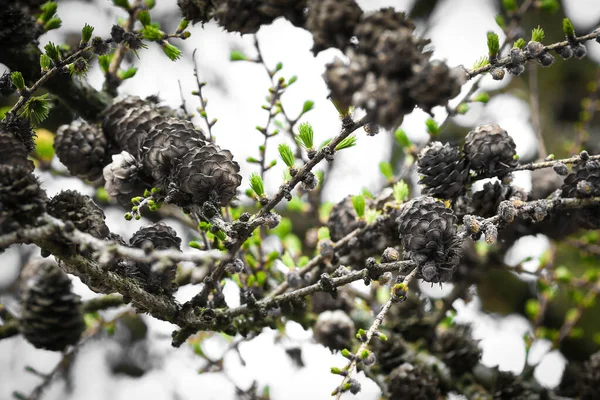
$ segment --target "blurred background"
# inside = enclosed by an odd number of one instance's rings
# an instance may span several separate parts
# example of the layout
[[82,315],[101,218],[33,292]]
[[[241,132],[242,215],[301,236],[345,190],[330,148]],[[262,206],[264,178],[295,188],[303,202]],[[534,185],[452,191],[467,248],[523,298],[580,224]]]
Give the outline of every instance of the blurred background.
[[[43,399],[235,399],[237,388],[245,390],[255,384],[261,393],[268,386],[272,399],[327,399],[340,378],[329,373],[330,366],[344,366],[344,358],[313,342],[311,332],[290,321],[284,334],[266,328],[260,336],[245,342],[216,334],[202,342],[202,357],[192,346],[170,347],[173,325],[144,316],[120,319],[113,334],[100,336],[82,346],[65,374],[46,389]],[[193,50],[201,81],[207,81],[208,118],[219,118],[213,129],[218,145],[231,151],[241,165],[245,179],[257,168],[243,160],[256,155],[263,138],[254,128],[267,120],[267,112],[261,109],[270,81],[261,64],[229,61],[233,49],[253,58],[256,54],[253,35],[229,34],[213,23],[190,28],[191,38],[175,43],[184,52],[181,59],[172,63],[155,44],[139,52],[139,59],[130,58],[125,62],[138,68],[137,75],[120,86],[120,94],[157,95],[165,104],[178,109],[183,97],[189,108],[197,107],[198,98],[190,94],[195,88]],[[550,352],[550,341],[538,340],[526,357],[523,335],[533,329],[523,310],[525,301],[536,289],[530,278],[503,271],[474,289],[471,303],[456,300],[457,321],[473,323],[475,338],[481,340],[484,365],[519,374],[527,363],[536,364],[535,375],[541,384],[552,388],[560,382],[567,351],[570,359],[584,359],[599,346],[591,335]],[[547,151],[562,159],[582,144],[592,155],[600,152],[600,117],[581,121],[586,99],[596,95],[600,77],[600,44],[590,41],[586,60],[558,60],[551,68],[535,68],[538,82],[540,123]],[[491,29],[504,38],[495,20],[502,2],[494,0],[357,0],[365,11],[391,6],[411,14],[418,27],[416,32],[431,39],[434,59],[444,60],[451,66],[471,67],[476,60],[487,54],[486,33]],[[306,99],[314,101],[316,107],[300,119],[313,125],[317,144],[337,134],[341,124],[322,78],[325,64],[343,53],[332,48],[313,57],[311,34],[281,19],[261,28],[256,35],[266,64],[272,68],[279,62],[283,63],[282,76],[299,79],[281,99],[290,115],[299,114]],[[532,123],[529,94],[529,72],[517,77],[508,74],[499,82],[486,75],[480,82],[480,90],[490,93],[489,103],[472,103],[467,113],[450,120],[438,140],[459,143],[474,125],[496,122],[512,135],[522,162],[535,161],[540,151]],[[382,131],[375,137],[359,134],[357,146],[340,152],[332,166],[323,199],[335,203],[366,188],[377,194],[386,182],[378,167],[381,161],[398,161],[393,135]],[[59,362],[60,354],[37,350],[19,336],[0,341],[0,399],[11,399],[14,391],[28,393],[43,379],[25,370],[26,366],[47,373]],[[41,37],[40,48],[50,41],[57,43],[77,43],[84,22],[94,26],[95,34],[107,38],[116,19],[127,15],[107,0],[73,1],[58,1],[62,27]],[[563,0],[556,12],[530,11],[522,18],[525,39],[533,27],[542,26],[547,34],[544,44],[563,40],[562,20],[565,15],[571,19],[578,35],[590,32],[600,25],[600,0]],[[532,271],[538,267],[540,257],[554,247],[545,235],[521,237],[505,254],[505,264],[520,265]],[[40,253],[34,247],[12,247],[0,255],[0,303],[11,304],[10,288],[24,260]],[[69,188],[94,196],[95,190],[78,179],[47,171],[37,171],[49,196]],[[431,116],[417,109],[405,118],[402,127],[412,142],[417,145],[430,139],[424,121]],[[175,1],[158,0],[152,15],[168,33],[175,30],[181,18]],[[107,224],[111,230],[127,238],[148,220],[124,222],[122,208],[106,205]],[[361,372],[358,377],[362,390],[356,399],[378,399],[380,389]],[[265,178],[266,193],[274,193],[282,182],[283,165],[269,171]],[[452,283],[441,287],[421,286],[432,302],[451,293]],[[104,78],[96,61],[88,74],[89,83],[100,91]],[[531,172],[522,172],[515,175],[515,184],[531,191]],[[59,107],[56,116],[51,116],[40,135],[51,134],[61,121]],[[240,304],[235,284],[227,284],[225,288],[228,305]],[[74,277],[75,290],[85,300],[97,296]],[[179,301],[191,299],[198,287],[187,285],[176,294]],[[597,258],[570,253],[565,255],[572,263],[597,262]],[[278,159],[275,144],[291,139],[281,134],[268,149],[267,159]],[[192,237],[178,221],[169,221],[186,243]],[[434,119],[441,124],[448,116],[445,108],[434,108]],[[592,333],[598,330],[597,322],[584,317],[582,325],[588,324]],[[55,157],[50,162],[53,171],[67,171]],[[123,310],[103,311],[107,319]],[[15,99],[0,99],[2,108]],[[203,121],[197,117],[193,122],[202,127]],[[205,359],[220,360],[213,366]],[[7,69],[0,63],[0,73]]]

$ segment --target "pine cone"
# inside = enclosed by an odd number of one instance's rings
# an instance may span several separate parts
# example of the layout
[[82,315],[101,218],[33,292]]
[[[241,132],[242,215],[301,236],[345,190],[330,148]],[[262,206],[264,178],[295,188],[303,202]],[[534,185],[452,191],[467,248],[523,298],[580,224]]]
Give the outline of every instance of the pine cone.
[[141,147],[149,132],[159,123],[170,117],[175,117],[176,113],[172,110],[166,107],[162,107],[158,106],[154,98],[145,99],[143,100],[136,96],[129,96],[115,100],[101,115],[103,119],[102,127],[103,131],[110,143],[112,148],[112,153],[118,153],[124,150],[130,153],[137,159],[141,158]]
[[215,8],[214,0],[177,0],[177,4],[181,11],[182,17],[190,21],[194,24],[200,22],[203,24],[208,22],[211,18]]
[[339,240],[356,229],[359,225],[358,217],[354,208],[352,201],[352,196],[347,196],[346,198],[332,207],[327,225],[329,229],[331,238],[334,242]]
[[487,125],[481,125],[468,133],[464,149],[465,155],[470,164],[471,168],[482,174],[497,174],[501,176],[506,174],[506,170],[517,166],[518,162],[515,158],[516,152],[515,150],[516,146],[513,140],[506,131],[496,124],[489,124]]
[[409,293],[406,300],[402,303],[398,304],[391,308],[383,323],[385,328],[393,333],[400,334],[406,341],[413,341],[424,340],[429,343],[433,341],[435,336],[435,328],[427,317],[424,300],[417,295]]
[[31,152],[35,150],[35,143],[34,138],[36,135],[33,131],[31,124],[28,118],[22,117],[15,114],[7,114],[0,122],[0,132],[12,134],[15,137],[24,145],[27,152]]
[[217,7],[215,11],[214,16],[220,26],[224,28],[229,32],[240,32],[241,34],[256,33],[261,26],[272,23],[275,17],[266,15],[258,11],[264,0],[223,0]]
[[356,92],[360,90],[365,80],[367,64],[367,57],[359,55],[351,55],[349,64],[336,57],[334,61],[326,65],[326,70],[323,76],[330,90],[330,96],[336,106],[341,112],[345,112],[349,107],[353,105],[353,97]]
[[57,265],[54,261],[45,259],[30,261],[23,269],[22,274],[29,279],[24,279],[22,289],[22,310],[20,324],[21,331],[26,339],[35,347],[53,351],[63,351],[67,346],[76,344],[85,328],[80,298],[72,292],[72,287],[70,279]]
[[[134,267],[127,271],[127,275],[136,279],[143,283],[148,291],[152,293],[159,293],[163,292],[167,294],[173,294],[177,288],[173,281],[175,278],[178,264],[162,265],[159,271],[153,271],[151,264],[137,262]],[[175,249],[180,251],[181,240],[173,228],[160,223],[158,223],[147,227],[139,229],[130,239],[130,246],[137,248],[155,250]]]
[[405,363],[393,370],[389,376],[388,390],[391,399],[400,400],[431,400],[439,398],[440,394],[438,387],[438,380],[421,366]]
[[340,310],[334,311],[326,311],[320,314],[313,328],[313,335],[316,342],[328,347],[331,351],[342,350],[345,348],[351,348],[352,340],[355,335],[355,327],[353,321],[347,314]]
[[493,394],[493,398],[499,400],[510,400],[514,399],[525,400],[535,400],[540,399],[540,396],[534,393],[523,380],[520,376],[516,376],[509,372],[499,372],[494,385]]
[[28,44],[35,41],[37,36],[38,30],[35,23],[35,19],[26,14],[21,10],[17,8],[13,8],[3,4],[3,10],[0,14],[0,49],[4,51],[19,51]]
[[454,375],[459,376],[471,371],[480,362],[482,351],[479,347],[479,341],[473,340],[470,326],[466,325],[456,325],[451,327],[439,336],[435,342],[435,349],[441,356],[441,358],[452,371]]
[[399,31],[407,30],[412,33],[415,28],[414,23],[406,18],[405,14],[401,12],[396,12],[393,7],[388,7],[364,15],[356,27],[354,34],[358,37],[359,44],[358,48],[361,53],[372,55],[376,55],[375,51],[379,40],[386,31]]
[[37,218],[45,212],[47,198],[45,192],[41,189],[37,178],[32,174],[28,168],[21,165],[10,166],[8,165],[0,165],[0,234],[4,234],[33,224]]
[[472,201],[470,205],[469,213],[474,214],[481,217],[488,218],[495,215],[501,202],[511,198],[515,192],[511,186],[502,184],[497,181],[493,183],[489,182],[484,184],[483,189],[474,193],[472,197]]
[[403,207],[400,217],[396,220],[405,253],[418,264],[419,274],[425,281],[435,283],[448,281],[451,277],[454,269],[458,263],[462,241],[457,233],[457,219],[452,210],[445,207],[443,203],[430,197],[419,197],[412,200]]
[[0,129],[0,165],[15,166],[21,166],[29,172],[33,172],[35,167],[32,161],[28,159],[28,152],[22,142],[9,132]]
[[354,29],[362,15],[362,10],[355,0],[310,0],[308,14],[306,24],[306,29],[312,33],[314,42],[312,50],[315,55],[321,51],[331,47],[335,47],[343,51],[353,34]]
[[577,387],[581,400],[592,400],[600,398],[600,351],[590,356],[589,360],[585,362],[577,383]]
[[140,178],[141,165],[132,155],[125,151],[118,154],[112,156],[112,163],[108,164],[103,170],[103,176],[105,181],[105,189],[110,196],[115,197],[122,206],[129,208],[131,205],[131,198],[142,195],[147,186]]
[[414,102],[423,110],[429,113],[435,106],[445,106],[449,100],[459,95],[461,90],[462,85],[466,82],[465,74],[458,68],[451,69],[443,62],[437,61],[413,65],[413,77],[407,82],[407,90]]
[[394,80],[390,80],[384,77],[376,77],[373,73],[369,73],[361,90],[354,95],[353,102],[358,107],[364,108],[371,122],[377,124],[386,129],[393,129],[401,124],[405,114],[411,112],[415,105],[413,101],[405,96],[403,85],[398,81]]
[[56,154],[60,160],[68,169],[71,175],[92,181],[99,179],[102,175],[102,170],[108,161],[107,152],[107,141],[102,131],[94,125],[91,125],[81,119],[72,122],[68,125],[63,125],[57,130],[54,145]]
[[580,198],[600,196],[600,162],[596,161],[588,161],[580,168],[575,172],[569,174],[565,179],[562,188],[562,197],[573,198]]
[[0,97],[7,97],[13,94],[16,90],[16,89],[12,82],[11,78],[11,74],[7,71],[5,71],[0,77]]
[[392,370],[406,362],[406,349],[404,345],[406,338],[400,335],[393,333],[387,335],[387,340],[373,340],[373,352],[377,360],[376,366],[378,373],[385,375],[389,375]]
[[296,27],[304,27],[306,23],[305,9],[307,6],[307,0],[263,0],[259,1],[258,10],[259,12],[274,20],[280,17],[285,18]]
[[202,132],[195,129],[191,122],[174,118],[169,118],[158,124],[149,133],[142,145],[142,162],[145,174],[152,177],[157,188],[166,188],[166,182],[175,166],[181,159],[186,154],[193,150],[204,146],[206,138]]
[[422,176],[419,182],[424,185],[423,193],[440,198],[447,199],[452,199],[464,194],[469,177],[469,169],[465,160],[458,149],[447,144],[444,145],[440,142],[433,142],[423,150],[419,156],[417,172]]
[[[405,80],[409,78],[413,75],[413,66],[426,65],[431,55],[431,52],[423,52],[424,47],[429,44],[429,40],[419,38],[414,35],[414,27],[404,25],[395,29],[385,31],[377,38],[375,47],[374,56],[370,57],[371,63],[371,69],[386,77],[392,77],[398,80]],[[413,90],[418,90],[415,84]],[[374,50],[368,48],[369,52]]]
[[238,174],[240,168],[237,162],[233,161],[233,155],[227,150],[222,150],[215,144],[207,142],[204,147],[194,149],[186,154],[182,159],[176,170],[175,179],[178,189],[182,192],[183,199],[179,205],[192,203],[200,205],[209,200],[222,205],[228,204],[236,194],[237,189],[241,183],[242,177]]
[[48,214],[64,221],[71,221],[78,230],[89,234],[99,239],[103,239],[107,237],[110,232],[104,221],[105,217],[104,213],[93,201],[90,196],[80,194],[79,192],[71,190],[65,190],[53,197],[48,203]]

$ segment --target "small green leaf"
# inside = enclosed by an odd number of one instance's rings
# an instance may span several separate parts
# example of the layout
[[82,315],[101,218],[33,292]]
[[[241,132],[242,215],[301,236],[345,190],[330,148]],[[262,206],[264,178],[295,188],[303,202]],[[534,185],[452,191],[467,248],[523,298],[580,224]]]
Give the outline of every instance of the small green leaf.
[[183,19],[178,26],[177,31],[178,32],[182,32],[186,30],[189,25],[190,21],[186,19]]
[[91,39],[94,29],[95,28],[91,26],[86,23],[82,29],[82,34],[81,32],[82,39],[80,40],[84,43],[86,43]]
[[318,230],[318,239],[321,240],[327,239],[331,239],[329,228],[324,226],[325,227],[320,227]]
[[474,102],[486,103],[489,101],[490,97],[488,93],[486,92],[480,92],[480,93],[473,97],[472,100]]
[[232,50],[230,54],[230,61],[245,61],[249,59],[242,53],[238,50]]
[[558,281],[564,283],[569,283],[572,279],[573,277],[571,272],[567,267],[563,266],[559,266],[555,271],[555,276],[557,280]]
[[524,39],[523,38],[519,38],[518,40],[514,42],[513,47],[514,48],[524,49],[526,45],[526,43]]
[[541,42],[544,40],[545,34],[544,30],[539,26],[538,27],[533,29],[532,32],[532,41]]
[[149,24],[142,29],[142,35],[144,39],[151,41],[158,41],[162,40],[165,36],[165,33],[159,29]]
[[11,80],[13,84],[18,90],[22,90],[25,89],[25,83],[24,78],[21,72],[17,71],[15,71],[11,73]]
[[389,162],[385,161],[381,161],[379,165],[379,169],[386,179],[390,180],[393,179],[394,173],[393,175],[393,170],[392,166]]
[[526,301],[525,309],[526,313],[529,317],[530,319],[534,319],[538,316],[540,309],[540,305],[537,299],[530,299]]
[[540,1],[538,6],[541,10],[552,13],[556,12],[560,7],[559,1],[555,0],[542,0]]
[[356,135],[352,135],[344,139],[336,146],[335,150],[338,151],[355,146],[357,142]]
[[495,17],[495,21],[498,26],[503,29],[506,27],[506,21],[503,15],[499,14]]
[[489,55],[495,58],[498,54],[500,46],[499,41],[498,35],[495,33],[491,31],[487,33],[487,44]]
[[303,107],[300,115],[302,115],[309,111],[313,109],[314,105],[314,101],[310,100],[306,100],[303,105]]
[[282,62],[279,62],[276,66],[274,72],[278,72],[279,71],[283,68],[283,66]]
[[44,70],[44,72],[49,70],[52,62],[50,58],[47,54],[42,53],[40,56],[40,67],[43,72]]
[[411,142],[407,135],[405,131],[399,128],[394,132],[394,137],[396,142],[400,147],[401,148],[406,148],[411,146]]
[[431,118],[428,118],[425,122],[427,129],[427,131],[430,135],[435,136],[439,134],[440,130],[439,126],[436,121]]
[[281,260],[284,265],[291,269],[295,268],[295,263],[291,255],[287,251],[281,256]]
[[473,69],[478,69],[483,67],[489,64],[489,57],[483,56],[481,58],[477,60],[474,64]]
[[381,211],[374,209],[370,209],[370,208],[366,210],[365,215],[365,221],[370,224],[375,222],[380,215],[382,214]]
[[563,21],[563,31],[567,38],[571,39],[575,38],[575,32],[574,27],[572,23],[569,18],[564,18]]
[[403,180],[400,181],[394,185],[393,190],[393,194],[395,201],[399,202],[403,202],[404,201],[408,198],[409,192],[409,188],[405,181]]
[[55,16],[57,9],[58,6],[56,2],[52,1],[48,1],[39,7],[42,12],[38,17],[39,22],[40,21],[44,24],[49,21],[49,20]]
[[264,189],[264,184],[263,180],[259,174],[253,173],[250,177],[250,186],[251,188],[257,196],[261,197],[265,194]]
[[138,13],[138,19],[144,27],[145,27],[151,24],[151,18],[148,10],[144,10]]
[[462,103],[457,106],[456,111],[458,114],[462,115],[466,114],[469,110],[469,105],[465,103]]
[[294,167],[295,163],[295,158],[291,149],[289,145],[285,144],[280,144],[278,147],[279,154],[281,158],[288,167],[290,168]]
[[296,138],[297,142],[304,148],[308,150],[313,149],[314,143],[314,134],[312,126],[307,122],[299,124],[299,133]]
[[98,57],[99,64],[101,69],[105,74],[108,72],[110,64],[110,56],[108,55],[102,55]]
[[292,85],[293,83],[297,81],[297,76],[293,76],[288,80],[287,85],[288,86]]
[[44,46],[44,49],[46,53],[55,63],[59,61],[61,57],[60,58],[60,53],[56,45],[54,45],[51,41]]
[[126,70],[119,70],[117,73],[117,77],[122,80],[125,80],[131,78],[136,75],[137,69],[138,68],[132,67],[131,67]]
[[129,10],[130,8],[130,6],[128,0],[113,0],[113,4],[118,7],[124,8],[125,10]]
[[374,197],[373,193],[369,191],[365,186],[361,191],[361,194],[366,198],[370,199],[374,199]]
[[180,49],[179,49],[175,46],[165,41],[161,45],[163,51],[171,61],[174,61],[180,58],[182,53]]
[[46,119],[49,115],[50,110],[52,105],[48,94],[43,94],[45,95],[31,97],[25,104],[21,113],[22,116],[28,117],[33,125],[38,125]]
[[199,242],[195,241],[190,241],[188,244],[189,247],[194,248],[199,250],[203,250],[203,247]]
[[48,31],[60,28],[62,24],[62,20],[60,18],[56,17],[54,17],[47,21],[44,25],[44,31]]
[[363,217],[365,213],[366,201],[364,197],[365,196],[359,195],[357,196],[353,196],[352,198],[352,202],[354,209],[356,213],[359,218]]
[[148,8],[149,9],[150,9],[154,8],[155,4],[155,0],[144,0],[144,2]]
[[502,0],[502,5],[503,9],[510,12],[515,11],[516,11],[518,7],[516,1],[517,0]]

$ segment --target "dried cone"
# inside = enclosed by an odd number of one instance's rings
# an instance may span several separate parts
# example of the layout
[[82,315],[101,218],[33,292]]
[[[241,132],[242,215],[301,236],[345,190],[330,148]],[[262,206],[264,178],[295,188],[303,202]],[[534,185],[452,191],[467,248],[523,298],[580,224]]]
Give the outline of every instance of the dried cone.
[[32,161],[28,159],[28,152],[22,142],[11,133],[0,129],[0,165],[16,166],[19,165],[31,172],[34,170],[34,165]]
[[[126,273],[130,276],[142,282],[148,291],[152,293],[161,293],[171,294],[176,290],[176,286],[173,282],[175,278],[177,269],[176,263],[172,263],[160,266],[160,270],[154,271],[151,264],[138,262]],[[158,250],[173,249],[180,250],[181,240],[177,235],[174,229],[164,224],[158,223],[138,230],[130,240],[131,247],[153,250]]]
[[419,156],[417,170],[421,177],[419,183],[424,185],[423,193],[436,197],[446,199],[452,199],[464,194],[469,177],[469,170],[466,161],[458,149],[447,144],[444,145],[440,142],[433,142],[423,150]]
[[472,339],[471,327],[467,325],[456,325],[451,327],[440,335],[435,342],[435,349],[441,356],[441,358],[452,371],[455,376],[461,376],[465,373],[470,372],[480,362],[482,351],[479,347],[479,342]]
[[199,22],[203,24],[208,22],[211,18],[214,11],[215,6],[213,0],[177,0],[177,4],[181,11],[182,17],[190,21],[194,24]]
[[353,97],[356,92],[359,91],[364,83],[367,65],[367,57],[359,55],[350,56],[349,64],[336,57],[334,61],[326,65],[326,70],[323,76],[330,90],[330,97],[341,114],[347,114],[349,107],[353,105]]
[[123,151],[119,154],[112,156],[112,162],[103,168],[103,175],[105,182],[105,189],[110,196],[115,197],[122,206],[129,208],[131,205],[131,198],[142,195],[147,185],[140,178],[142,166],[132,155],[125,151]]
[[354,208],[352,201],[352,196],[347,196],[346,198],[332,207],[330,215],[327,224],[330,232],[330,236],[333,241],[338,241],[351,232],[356,229],[359,225],[358,217]]
[[446,105],[449,100],[459,95],[462,87],[466,80],[464,73],[458,68],[451,69],[444,63],[440,61],[432,61],[434,62],[413,66],[413,76],[407,84],[407,90],[414,102],[422,109],[427,112],[431,112],[433,107],[442,105]]
[[104,221],[105,217],[104,212],[95,204],[90,196],[80,194],[79,192],[71,190],[65,190],[53,197],[48,203],[48,214],[64,221],[71,221],[77,229],[100,239],[106,238],[110,232]]
[[600,196],[600,161],[588,161],[580,168],[575,172],[570,173],[565,179],[562,188],[562,197],[573,198],[580,198]]
[[[18,139],[25,148],[27,152],[31,152],[35,150],[36,145],[34,139],[36,135],[32,127],[30,120],[27,118],[10,113],[4,116],[4,119],[0,120],[0,134],[12,134],[17,139]],[[33,170],[33,163],[31,167]]]
[[354,95],[353,102],[356,106],[364,108],[372,122],[377,124],[386,129],[392,129],[402,123],[404,115],[412,111],[416,103],[404,95],[405,90],[402,83],[396,80],[390,80],[383,76],[377,77],[372,73],[369,73],[361,90]]
[[30,173],[30,169],[22,165],[8,166],[10,165],[0,165],[0,234],[5,234],[24,227],[34,224],[35,220],[45,212],[47,198],[45,193],[41,188],[37,179],[34,175]]
[[73,294],[71,282],[67,275],[62,271],[53,260],[44,259],[30,261],[23,269],[22,298],[22,310],[20,324],[21,331],[26,339],[37,348],[55,351],[63,351],[67,346],[76,344],[85,328],[80,299],[77,295]]
[[203,204],[207,200],[224,206],[228,204],[236,194],[237,187],[241,184],[240,168],[237,162],[233,161],[233,155],[227,150],[222,150],[214,143],[208,143],[203,147],[194,149],[186,154],[182,159],[175,172],[175,181],[181,193],[180,205],[192,204]]
[[515,157],[516,153],[516,146],[512,138],[499,125],[493,124],[488,124],[479,126],[467,134],[464,150],[465,155],[470,164],[471,168],[482,174],[496,174],[500,176],[506,174],[506,170],[517,166],[518,162]]
[[220,26],[224,28],[229,32],[238,32],[242,34],[256,33],[261,26],[272,23],[275,17],[264,14],[259,11],[259,8],[265,0],[223,0],[217,7],[213,15]]
[[351,347],[356,330],[353,321],[347,314],[340,310],[326,311],[320,314],[313,328],[313,334],[315,341],[327,347],[333,351]]
[[417,263],[419,270],[419,276],[426,281],[435,283],[448,281],[451,277],[454,269],[458,263],[460,254],[462,240],[457,233],[457,219],[452,210],[445,207],[445,204],[430,197],[419,197],[412,200],[403,207],[400,217],[396,220],[404,249],[407,256]]
[[438,387],[438,380],[421,366],[416,364],[404,363],[392,371],[388,378],[388,390],[390,395],[390,399],[430,400],[439,398],[440,394]]
[[61,126],[57,131],[54,143],[55,152],[59,159],[68,169],[71,175],[92,181],[99,179],[102,175],[102,170],[109,160],[107,155],[108,149],[107,141],[103,133],[97,126],[88,124],[85,120],[79,119],[74,121],[70,124]]
[[343,51],[353,34],[355,27],[362,15],[362,10],[355,0],[311,0],[309,4],[308,14],[306,22],[306,29],[312,33],[314,42],[312,50],[315,55],[321,51],[331,47],[335,47]]
[[496,214],[498,207],[502,201],[510,199],[516,193],[510,185],[504,185],[497,181],[493,183],[489,182],[485,183],[482,190],[478,191],[473,194],[469,212],[478,216],[486,218],[490,217]]

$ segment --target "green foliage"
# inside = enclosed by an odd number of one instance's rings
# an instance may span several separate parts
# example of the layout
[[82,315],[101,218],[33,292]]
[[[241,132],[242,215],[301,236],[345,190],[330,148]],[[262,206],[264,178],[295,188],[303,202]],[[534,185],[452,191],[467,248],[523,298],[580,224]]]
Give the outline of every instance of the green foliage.
[[457,106],[456,111],[458,114],[462,115],[466,114],[469,110],[469,105],[465,103],[462,103]]
[[163,51],[171,61],[175,61],[179,59],[180,58],[182,53],[180,49],[179,49],[175,46],[165,41],[161,44]]
[[303,107],[300,115],[302,115],[306,113],[314,108],[314,101],[310,100],[306,100],[303,105]]
[[405,131],[399,128],[394,132],[394,138],[396,142],[400,147],[401,148],[407,148],[411,146],[411,142],[407,135]]
[[496,24],[501,28],[504,29],[506,26],[506,21],[503,15],[499,14],[495,17]]
[[31,97],[25,104],[21,111],[21,115],[29,118],[33,125],[38,125],[46,119],[49,115],[50,110],[52,105],[48,94],[43,94],[45,95]]
[[331,239],[330,232],[328,227],[320,227],[318,230],[318,239],[321,240],[327,239]]
[[335,150],[338,151],[355,146],[357,142],[356,135],[352,135],[344,139],[336,146]]
[[289,145],[285,144],[280,144],[278,147],[279,154],[281,158],[288,167],[291,168],[295,166],[295,158],[291,149]]
[[50,57],[46,54],[42,53],[40,56],[40,65],[41,71],[47,71],[50,69],[52,61],[51,61]]
[[60,53],[57,46],[51,42],[48,42],[44,47],[45,53],[49,56],[52,61],[56,63],[56,62],[60,61],[61,58]]
[[440,132],[440,130],[439,126],[437,122],[431,118],[430,118],[425,121],[425,123],[427,128],[427,132],[431,135],[433,136],[437,136]]
[[118,7],[120,7],[126,10],[130,10],[130,6],[128,0],[113,0],[113,4]]
[[575,37],[575,32],[574,27],[572,23],[569,18],[564,18],[562,28],[563,26],[563,31],[567,38],[572,39]]
[[62,24],[62,20],[61,19],[57,17],[53,17],[44,24],[44,31],[48,31],[60,28]]
[[112,55],[102,55],[98,57],[98,61],[101,69],[103,73],[107,73],[109,69],[111,60],[112,59]]
[[533,29],[532,32],[531,39],[532,41],[541,42],[544,40],[545,34],[544,30],[539,26],[538,27]]
[[395,201],[399,202],[403,202],[404,201],[408,198],[409,192],[409,188],[405,181],[403,180],[400,181],[394,185],[393,190],[393,194]]
[[484,56],[481,57],[481,58],[477,60],[474,64],[473,69],[478,69],[483,67],[489,64],[489,60],[488,57]]
[[474,102],[477,102],[484,103],[484,104],[488,102],[490,98],[489,94],[486,92],[481,92],[472,98],[473,103]]
[[253,173],[250,177],[250,186],[256,195],[260,197],[264,196],[265,193],[264,188],[264,184],[263,180],[261,176],[255,173]]
[[150,41],[158,41],[162,40],[165,36],[165,33],[156,27],[149,24],[143,27],[142,34],[143,38]]
[[515,11],[519,8],[518,7],[516,1],[517,0],[502,0],[502,5],[503,9],[510,12]]
[[122,80],[125,80],[131,78],[136,75],[137,69],[138,68],[132,67],[131,67],[126,70],[119,70],[117,73],[117,77]]
[[554,13],[560,9],[560,5],[558,1],[559,0],[543,0],[539,1],[538,7],[542,10],[547,12]]
[[38,20],[44,25],[54,17],[56,13],[57,9],[58,6],[56,2],[52,1],[49,1],[40,6],[40,10],[43,12],[38,16]]
[[238,50],[232,50],[230,54],[230,61],[247,61],[248,59],[245,55]]
[[288,81],[286,85],[289,86],[296,82],[297,80],[297,76],[292,76]]
[[299,133],[296,137],[296,141],[304,148],[308,150],[309,149],[313,149],[314,143],[314,134],[312,126],[307,122],[299,124]]
[[518,40],[514,42],[513,47],[514,48],[524,49],[526,45],[526,43],[524,39],[523,38],[519,38]]
[[94,29],[95,28],[91,26],[86,23],[82,29],[81,35],[82,37],[81,41],[84,43],[86,43],[91,39]]
[[379,165],[379,169],[386,179],[390,180],[393,179],[394,174],[392,166],[389,162],[385,161],[381,161]]
[[144,10],[138,13],[138,19],[143,26],[146,27],[151,24],[151,18],[148,10]]
[[359,218],[363,217],[365,213],[366,202],[365,197],[361,195],[357,195],[352,197],[352,202],[354,209],[356,213]]
[[177,34],[178,33],[185,31],[189,25],[190,21],[186,19],[183,19],[178,26],[177,30]]
[[17,71],[15,71],[11,73],[11,80],[13,84],[18,90],[22,90],[25,89],[25,83],[24,78],[21,72]]
[[497,56],[499,51],[500,46],[499,41],[498,35],[495,33],[491,31],[487,33],[487,43],[489,55],[493,57]]

